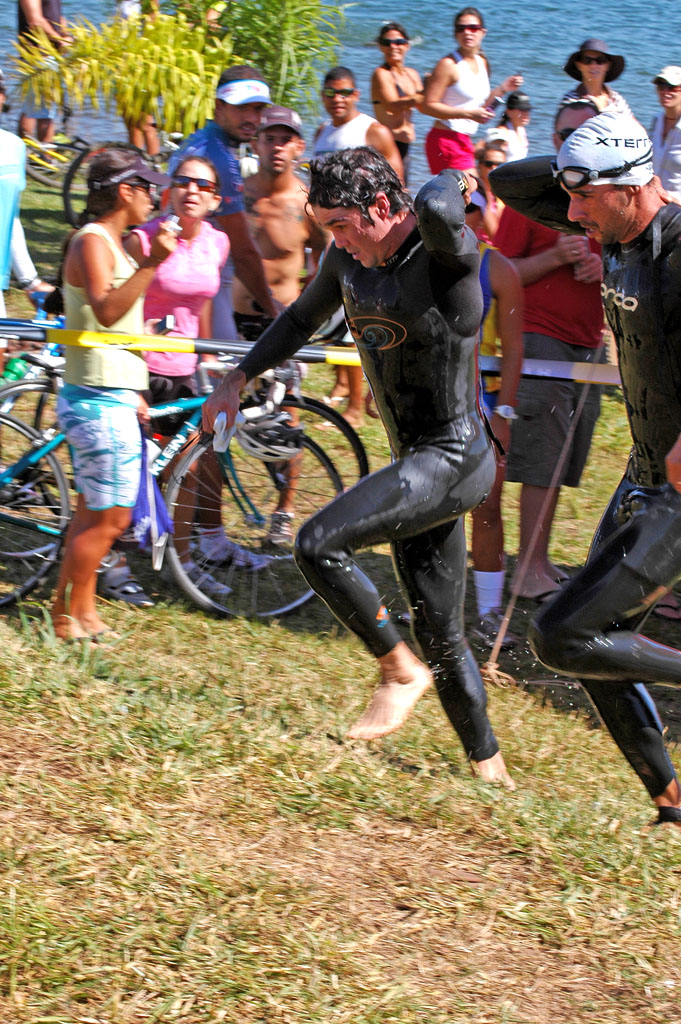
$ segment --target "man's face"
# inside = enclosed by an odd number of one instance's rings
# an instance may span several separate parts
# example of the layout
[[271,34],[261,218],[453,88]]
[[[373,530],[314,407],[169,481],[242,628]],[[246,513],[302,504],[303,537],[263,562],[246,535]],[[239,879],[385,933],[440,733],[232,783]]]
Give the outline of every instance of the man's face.
[[357,104],[359,97],[359,92],[349,78],[344,78],[326,83],[322,91],[322,98],[325,109],[335,125],[343,124],[355,117],[357,113]]
[[257,136],[254,148],[260,160],[260,167],[271,174],[282,174],[293,168],[305,149],[304,141],[298,134],[288,127],[276,125],[260,131]]
[[323,228],[332,233],[336,246],[346,251],[366,268],[378,266],[384,262],[387,249],[385,241],[391,227],[391,218],[380,215],[377,206],[371,206],[369,210],[372,220],[367,219],[357,207],[338,207],[329,209],[314,206],[313,211],[316,218]]
[[261,102],[255,102],[238,105],[233,105],[217,99],[215,105],[215,113],[214,118],[219,127],[237,142],[250,142],[255,136],[265,104]]
[[570,204],[568,210],[568,219],[581,225],[587,236],[602,244],[611,244],[625,240],[631,235],[632,213],[631,188],[607,184],[598,186],[590,185],[574,190],[567,190],[570,197]]

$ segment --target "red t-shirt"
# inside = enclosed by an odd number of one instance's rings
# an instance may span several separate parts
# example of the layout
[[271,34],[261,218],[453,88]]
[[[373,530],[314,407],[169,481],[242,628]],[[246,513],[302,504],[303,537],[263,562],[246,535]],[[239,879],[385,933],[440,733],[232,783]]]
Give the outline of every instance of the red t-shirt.
[[[572,265],[566,263],[532,283],[524,286],[524,308],[523,331],[540,333],[568,343],[596,349],[601,343],[604,317],[599,283],[585,284],[575,280]],[[560,233],[539,224],[505,206],[494,241],[496,247],[509,259],[529,257],[545,251],[555,245]],[[589,238],[590,250],[600,255],[600,246]]]

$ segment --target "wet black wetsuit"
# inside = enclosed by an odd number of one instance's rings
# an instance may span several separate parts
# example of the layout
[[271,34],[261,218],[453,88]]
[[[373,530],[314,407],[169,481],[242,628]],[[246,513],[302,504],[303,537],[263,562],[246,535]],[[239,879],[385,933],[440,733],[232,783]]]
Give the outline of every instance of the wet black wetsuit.
[[[603,245],[603,296],[606,315],[617,344],[624,397],[634,445],[627,469],[598,527],[585,566],[544,610],[530,627],[530,640],[539,658],[551,668],[580,678],[618,745],[652,796],[660,796],[676,775],[665,751],[660,718],[642,682],[681,685],[681,653],[638,634],[657,599],[681,578],[681,495],[666,482],[664,459],[681,432],[681,206],[663,206],[648,226],[632,243]],[[511,163],[489,176],[495,193],[518,211],[551,227],[579,233],[580,227],[567,221],[568,195],[553,181],[547,157]]]
[[383,542],[391,543],[395,567],[409,599],[415,637],[434,675],[440,699],[470,758],[480,762],[499,750],[486,713],[486,697],[478,668],[462,633],[467,551],[462,516],[486,498],[495,477],[495,460],[477,404],[476,334],[482,311],[477,242],[464,223],[464,208],[456,172],[448,171],[430,181],[415,200],[418,224],[384,266],[369,269],[332,244],[314,281],[272,325],[239,367],[250,378],[291,356],[342,302],[395,457],[391,465],[365,478],[304,524],[297,536],[295,555],[302,572],[340,621],[359,636],[376,657],[389,653],[401,639],[375,588],[353,559],[354,551]]

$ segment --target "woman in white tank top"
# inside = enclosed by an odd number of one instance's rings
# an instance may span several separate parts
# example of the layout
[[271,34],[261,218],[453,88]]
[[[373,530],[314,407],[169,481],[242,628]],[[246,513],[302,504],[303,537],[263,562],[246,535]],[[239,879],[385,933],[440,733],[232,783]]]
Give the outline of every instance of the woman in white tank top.
[[475,7],[466,7],[456,14],[454,20],[454,34],[459,48],[438,62],[426,86],[421,112],[437,119],[426,140],[426,154],[431,172],[435,174],[447,166],[467,171],[475,166],[474,149],[472,139],[480,124],[486,123],[493,115],[493,111],[503,95],[519,87],[524,82],[521,75],[510,76],[496,88],[490,88],[489,67],[486,57],[480,52],[485,32],[483,15]]

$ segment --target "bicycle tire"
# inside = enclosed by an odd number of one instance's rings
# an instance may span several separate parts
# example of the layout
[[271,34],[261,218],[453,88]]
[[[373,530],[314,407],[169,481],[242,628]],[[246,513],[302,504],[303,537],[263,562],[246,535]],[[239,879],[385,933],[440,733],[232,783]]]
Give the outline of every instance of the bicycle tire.
[[350,486],[370,471],[367,452],[359,435],[338,410],[316,399],[302,395],[298,398],[288,394],[281,405],[284,410],[296,410],[301,424],[307,436],[314,430],[313,438],[331,458],[345,487]]
[[[53,167],[47,166],[47,160],[38,153],[35,159],[31,159],[33,151],[30,145],[27,150],[26,170],[27,176],[51,189],[63,189],[65,179],[74,158],[70,154],[76,154],[76,160],[82,151],[82,146],[77,144],[63,143],[55,143],[52,152],[58,158]],[[35,161],[43,159],[43,163]]]
[[[286,614],[302,606],[314,595],[294,562],[291,545],[275,548],[266,542],[272,514],[276,509],[284,475],[277,470],[279,463],[266,463],[245,454],[234,441],[220,463],[221,481],[220,493],[209,492],[205,481],[211,469],[203,460],[216,459],[210,436],[196,440],[183,457],[167,486],[166,503],[176,530],[167,551],[171,572],[184,593],[201,608],[221,616],[239,616],[264,619]],[[341,479],[330,458],[315,441],[303,435],[302,461],[295,496],[296,522],[302,522],[342,491]],[[226,536],[237,546],[236,552],[226,564],[219,565],[205,556],[198,547],[197,524],[207,494],[214,508],[219,504],[221,526]],[[225,470],[227,457],[232,460],[233,470]],[[188,556],[197,568],[187,569]]]
[[[0,606],[10,605],[34,589],[48,573],[59,557],[64,536],[71,514],[68,483],[57,458],[53,453],[47,453],[0,485]],[[13,417],[0,413],[0,465],[4,469],[17,464],[21,458],[43,443],[41,434]]]
[[56,413],[56,405],[57,385],[52,378],[46,375],[36,378],[16,381],[0,388],[0,412],[26,423],[40,432],[57,426]]

